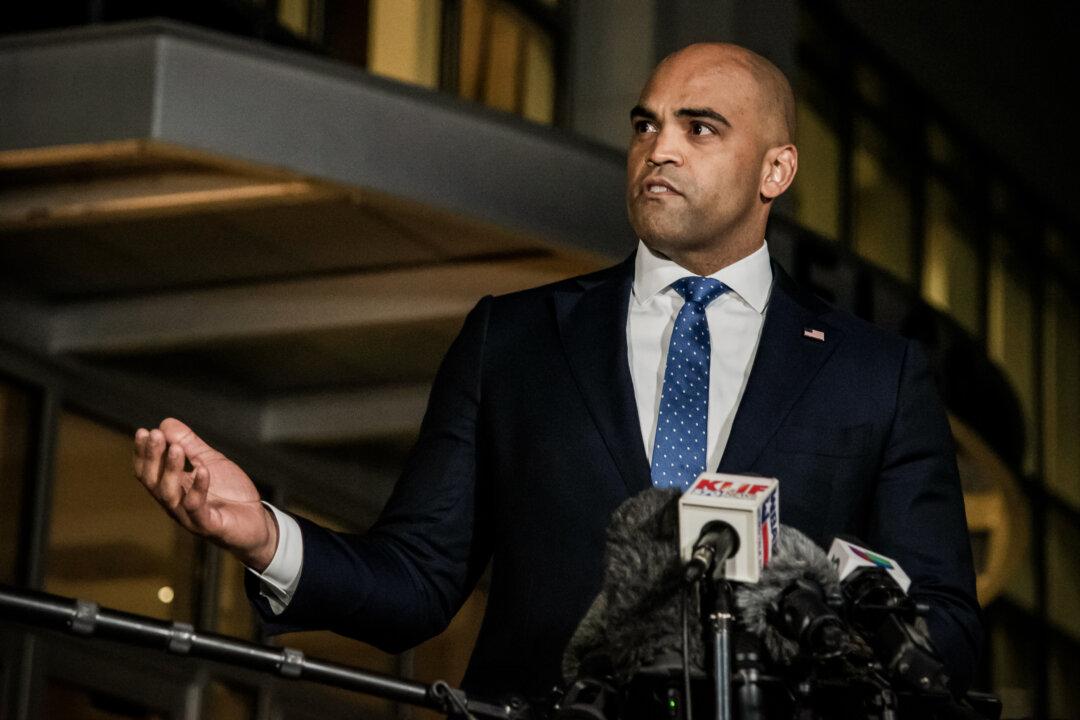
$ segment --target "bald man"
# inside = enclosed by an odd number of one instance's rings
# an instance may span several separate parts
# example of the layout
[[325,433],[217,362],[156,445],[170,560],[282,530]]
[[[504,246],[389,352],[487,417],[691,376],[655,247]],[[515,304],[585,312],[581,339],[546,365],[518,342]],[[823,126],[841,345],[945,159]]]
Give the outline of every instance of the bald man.
[[135,434],[135,474],[179,523],[233,551],[250,569],[249,594],[272,630],[329,628],[397,652],[443,630],[490,561],[493,565],[487,611],[463,686],[479,693],[542,695],[558,681],[563,647],[599,589],[607,518],[625,499],[653,485],[680,488],[704,469],[780,478],[784,520],[824,544],[835,534],[850,533],[901,562],[913,581],[911,594],[930,605],[929,630],[960,686],[971,676],[981,636],[965,517],[948,426],[919,348],[802,293],[769,257],[764,230],[772,202],[792,184],[798,165],[791,86],[766,59],[737,46],[705,43],[677,52],[658,65],[631,114],[632,136],[627,165],[627,208],[640,243],[627,261],[605,271],[477,303],[441,365],[416,447],[380,520],[364,535],[341,535],[263,504],[247,474],[174,419]]

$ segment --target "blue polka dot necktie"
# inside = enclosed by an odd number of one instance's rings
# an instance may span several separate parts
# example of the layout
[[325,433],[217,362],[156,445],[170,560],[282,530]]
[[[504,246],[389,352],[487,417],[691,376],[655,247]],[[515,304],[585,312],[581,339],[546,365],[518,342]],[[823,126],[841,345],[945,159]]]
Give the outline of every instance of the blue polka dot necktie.
[[651,473],[654,486],[685,490],[705,468],[706,460],[710,357],[711,345],[706,313],[707,305],[729,289],[716,279],[692,276],[678,280],[671,286],[686,300],[676,318],[669,346],[653,452]]

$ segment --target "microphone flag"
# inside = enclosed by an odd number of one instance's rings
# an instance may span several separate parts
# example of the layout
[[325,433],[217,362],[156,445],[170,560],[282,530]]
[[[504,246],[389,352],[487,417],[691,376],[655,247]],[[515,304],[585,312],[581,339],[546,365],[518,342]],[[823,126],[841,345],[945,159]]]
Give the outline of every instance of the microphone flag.
[[906,594],[911,584],[911,580],[895,560],[851,542],[840,538],[835,538],[829,550],[828,557],[836,568],[839,579],[843,581],[861,567],[875,567],[883,570],[896,581],[902,591]]
[[711,521],[721,520],[727,523],[735,530],[740,542],[739,550],[726,562],[725,577],[730,581],[756,583],[775,551],[779,535],[779,483],[776,479],[715,473],[702,473],[693,484],[679,499],[679,552],[683,564],[689,562],[703,527]]

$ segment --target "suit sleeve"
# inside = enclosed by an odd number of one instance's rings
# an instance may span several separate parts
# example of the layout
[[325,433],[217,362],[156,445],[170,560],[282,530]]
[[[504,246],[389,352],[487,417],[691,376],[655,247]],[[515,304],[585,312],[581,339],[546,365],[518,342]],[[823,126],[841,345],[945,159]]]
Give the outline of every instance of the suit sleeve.
[[980,611],[975,592],[975,576],[953,441],[945,411],[937,395],[925,353],[914,341],[908,343],[899,382],[896,409],[884,456],[870,520],[870,546],[882,548],[896,557],[912,580],[911,596],[930,606],[927,622],[933,640],[957,689],[965,689],[973,678],[982,641]]
[[483,351],[492,300],[487,296],[472,310],[442,363],[435,380],[417,443],[387,504],[374,526],[365,534],[335,533],[303,518],[297,518],[303,533],[303,566],[296,593],[282,614],[275,616],[251,579],[247,591],[271,634],[299,629],[328,629],[396,653],[442,632],[467,597],[490,559],[490,514],[483,485],[479,480],[477,438]]

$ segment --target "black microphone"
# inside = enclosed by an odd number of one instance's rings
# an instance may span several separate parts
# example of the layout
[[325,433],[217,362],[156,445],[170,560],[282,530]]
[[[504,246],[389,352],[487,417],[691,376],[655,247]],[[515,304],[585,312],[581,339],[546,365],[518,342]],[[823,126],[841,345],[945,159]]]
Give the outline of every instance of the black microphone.
[[705,574],[718,568],[723,568],[727,560],[735,556],[741,546],[737,531],[728,523],[722,520],[712,520],[702,527],[698,540],[694,544],[691,557],[685,568],[684,581],[689,584],[693,583],[702,578]]
[[[679,491],[670,489],[649,488],[624,502],[612,515],[607,532],[604,575],[598,595],[571,638],[563,655],[563,676],[568,682],[578,677],[609,678],[618,685],[625,684],[643,669],[669,668],[673,673],[681,670],[683,569],[677,540]],[[690,614],[689,653],[692,670],[702,672],[704,653],[699,613],[695,603]]]
[[739,587],[736,592],[736,602],[746,628],[759,636],[790,688],[796,691],[795,703],[801,712],[814,712],[827,717],[895,717],[897,701],[888,682],[880,673],[871,650],[864,640],[844,622],[837,611],[843,605],[837,573],[824,551],[805,535],[791,527],[780,525],[777,553],[763,571],[759,584]]
[[830,548],[829,559],[836,566],[849,620],[869,641],[877,656],[895,682],[906,689],[922,693],[943,695],[950,692],[950,679],[932,644],[924,623],[916,617],[926,611],[906,594],[911,582],[896,561],[845,538],[836,538]]
[[772,658],[782,666],[790,666],[800,656],[807,652],[812,658],[825,659],[865,649],[865,645],[847,627],[832,606],[841,604],[838,578],[824,551],[805,535],[792,527],[781,524],[777,553],[763,571],[759,584],[740,586],[736,591],[736,603],[747,629],[763,638],[767,650]]

